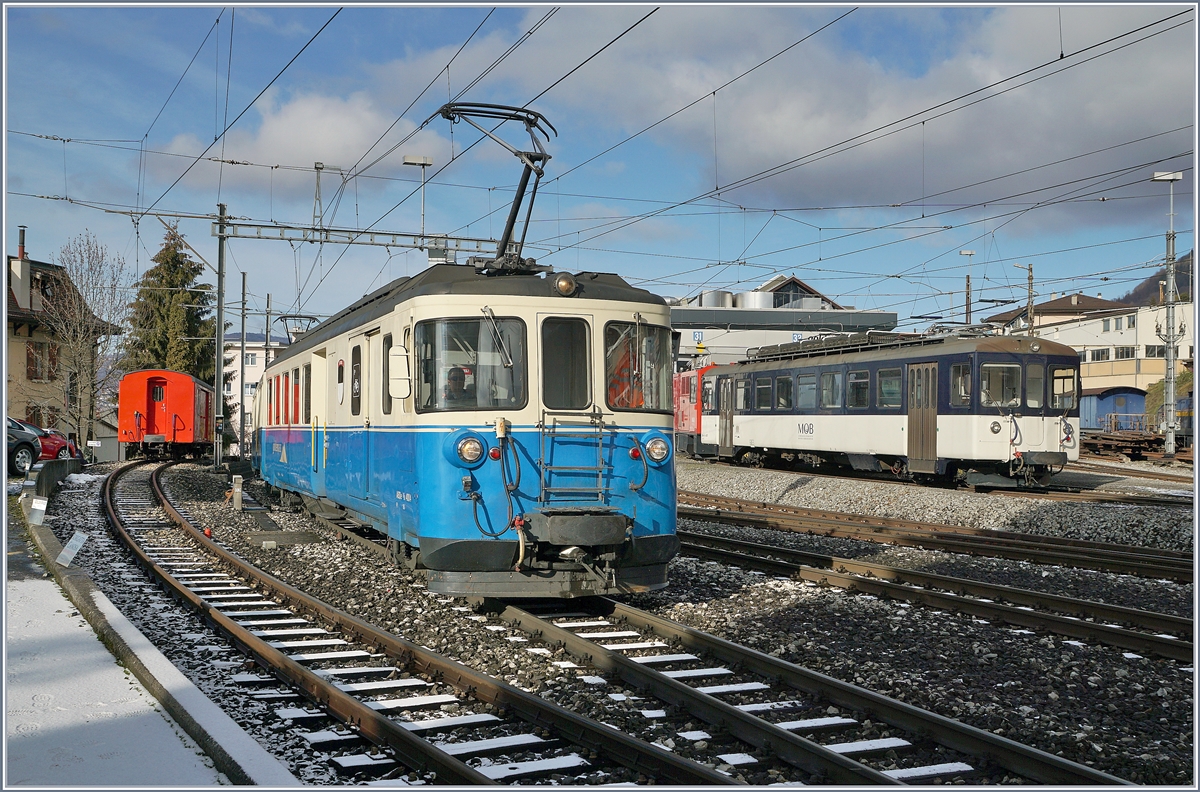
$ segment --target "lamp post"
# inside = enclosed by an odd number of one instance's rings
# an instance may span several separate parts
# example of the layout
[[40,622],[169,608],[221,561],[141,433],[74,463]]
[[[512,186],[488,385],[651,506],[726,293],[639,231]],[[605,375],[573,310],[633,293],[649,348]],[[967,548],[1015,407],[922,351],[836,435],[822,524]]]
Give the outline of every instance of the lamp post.
[[1166,181],[1169,185],[1169,229],[1166,239],[1166,267],[1167,271],[1165,305],[1166,309],[1165,330],[1161,325],[1155,328],[1158,335],[1164,342],[1166,371],[1164,381],[1164,408],[1165,430],[1164,458],[1171,459],[1175,454],[1175,383],[1175,345],[1183,337],[1182,327],[1176,328],[1174,318],[1175,290],[1175,233],[1173,227],[1173,183],[1182,179],[1182,172],[1155,172],[1151,181]]
[[432,165],[433,161],[432,157],[426,156],[404,155],[402,164],[421,167],[422,176],[421,189],[421,229],[422,245],[420,249],[425,250],[425,245],[424,235],[425,227],[425,196],[426,168]]
[[965,321],[965,324],[969,326],[972,322],[972,308],[971,285],[970,266],[976,251],[970,250],[959,250],[960,255],[968,256],[968,273],[966,277]]

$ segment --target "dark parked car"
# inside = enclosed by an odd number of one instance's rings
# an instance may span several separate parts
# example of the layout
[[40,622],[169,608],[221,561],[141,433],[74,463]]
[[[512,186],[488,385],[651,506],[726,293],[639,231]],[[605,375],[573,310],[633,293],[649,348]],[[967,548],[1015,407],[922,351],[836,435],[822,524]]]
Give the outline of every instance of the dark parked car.
[[44,429],[23,421],[14,421],[38,436],[41,446],[41,460],[57,459],[81,456],[73,441],[67,438],[65,434],[56,429]]
[[37,433],[32,431],[23,424],[9,417],[7,421],[8,443],[8,457],[9,473],[24,475],[40,456],[42,452],[40,439]]

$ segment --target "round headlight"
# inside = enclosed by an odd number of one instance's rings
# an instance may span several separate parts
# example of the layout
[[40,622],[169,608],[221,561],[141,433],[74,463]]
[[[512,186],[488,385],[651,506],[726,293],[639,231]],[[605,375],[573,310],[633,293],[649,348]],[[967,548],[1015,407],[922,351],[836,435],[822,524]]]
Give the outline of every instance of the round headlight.
[[1040,342],[1035,341],[1030,344],[1030,350],[1035,353],[1039,351],[1041,348]]
[[577,289],[577,283],[574,277],[568,273],[560,273],[555,278],[554,284],[556,292],[565,297],[574,294]]
[[655,437],[646,444],[646,452],[649,458],[655,462],[660,462],[667,458],[670,450],[669,445],[664,439]]
[[993,421],[990,425],[990,429],[992,433],[996,434],[1000,433],[1002,428],[1001,424],[997,421]]
[[476,438],[472,437],[468,437],[461,440],[457,446],[457,452],[460,459],[467,463],[472,464],[478,461],[481,457],[483,453],[483,444]]

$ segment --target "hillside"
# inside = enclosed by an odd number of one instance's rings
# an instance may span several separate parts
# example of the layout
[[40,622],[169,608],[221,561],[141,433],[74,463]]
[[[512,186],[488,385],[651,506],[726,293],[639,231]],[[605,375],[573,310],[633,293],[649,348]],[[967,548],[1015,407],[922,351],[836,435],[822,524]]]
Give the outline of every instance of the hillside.
[[[1165,281],[1166,271],[1165,266],[1143,281],[1122,297],[1116,298],[1116,302],[1128,305],[1156,305],[1160,303],[1160,281]],[[1194,251],[1190,251],[1178,259],[1176,265],[1176,286],[1179,301],[1189,301],[1193,291],[1192,285],[1194,274],[1193,259]]]

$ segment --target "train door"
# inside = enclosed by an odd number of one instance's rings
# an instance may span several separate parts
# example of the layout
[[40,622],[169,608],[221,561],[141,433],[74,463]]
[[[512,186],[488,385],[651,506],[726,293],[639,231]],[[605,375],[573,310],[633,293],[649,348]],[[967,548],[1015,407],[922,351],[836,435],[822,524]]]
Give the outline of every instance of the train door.
[[907,408],[908,424],[908,466],[911,473],[937,473],[937,414],[938,410],[937,363],[908,364],[908,404]]
[[1038,448],[1045,442],[1045,365],[1042,361],[1034,359],[1027,363],[1025,375],[1026,395],[1024,409],[1019,412],[1023,415],[1019,420],[1021,438],[1028,448]]
[[351,415],[347,435],[345,459],[348,491],[351,496],[367,500],[372,490],[372,460],[370,379],[372,338],[379,330],[374,330],[367,334],[350,338],[350,359],[347,388]]
[[719,456],[728,457],[733,456],[733,380],[729,376],[718,379],[719,395]]
[[152,377],[147,379],[147,413],[144,419],[143,435],[161,435],[165,439],[171,426],[171,416],[168,410],[168,402],[166,397],[167,385],[166,379],[161,377]]

